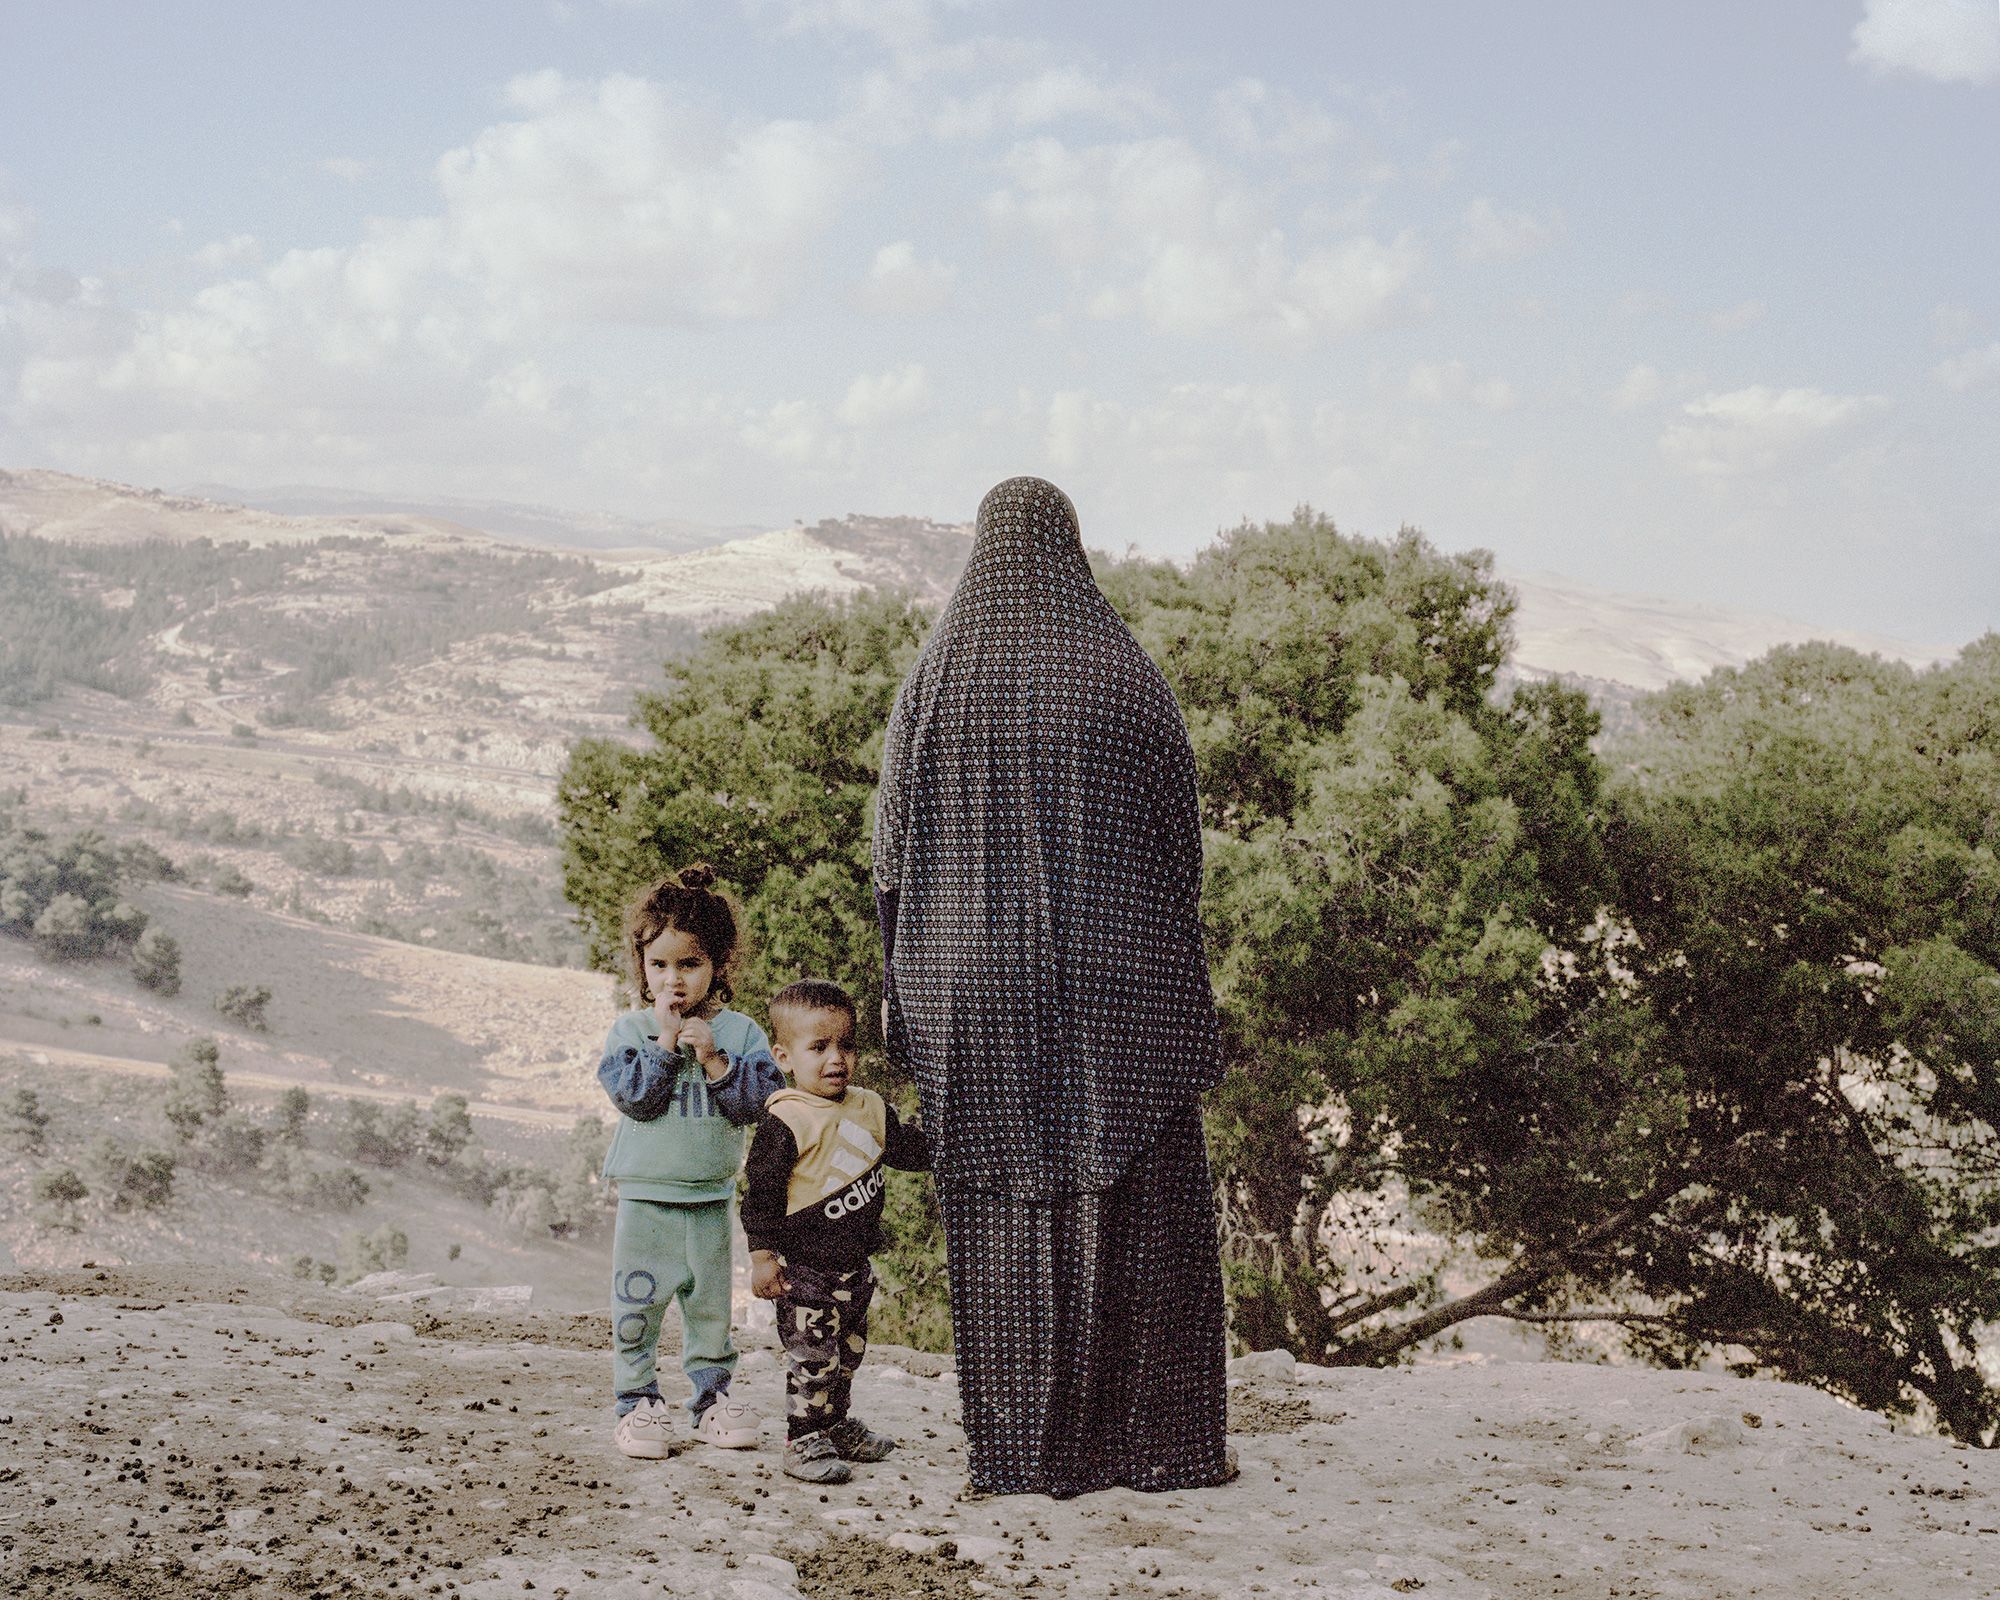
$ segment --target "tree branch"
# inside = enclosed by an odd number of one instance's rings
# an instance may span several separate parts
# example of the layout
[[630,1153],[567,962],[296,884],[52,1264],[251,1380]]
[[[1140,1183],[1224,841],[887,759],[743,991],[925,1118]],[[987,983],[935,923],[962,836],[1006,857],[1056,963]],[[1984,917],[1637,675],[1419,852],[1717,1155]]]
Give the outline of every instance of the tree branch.
[[1704,1175],[1697,1169],[1681,1169],[1660,1178],[1646,1191],[1596,1223],[1568,1243],[1526,1256],[1488,1285],[1404,1323],[1385,1328],[1330,1353],[1334,1365],[1371,1365],[1465,1320],[1501,1313],[1505,1303],[1562,1274],[1576,1255],[1616,1237]]

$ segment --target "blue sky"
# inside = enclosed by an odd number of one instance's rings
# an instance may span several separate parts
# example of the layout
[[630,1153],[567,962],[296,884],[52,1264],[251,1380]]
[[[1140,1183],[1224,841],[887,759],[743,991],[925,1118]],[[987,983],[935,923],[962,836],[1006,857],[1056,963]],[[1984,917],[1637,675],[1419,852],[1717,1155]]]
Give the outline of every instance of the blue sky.
[[1040,471],[1072,491],[1092,543],[1186,555],[1223,526],[1312,503],[1361,533],[1418,525],[1445,547],[1487,546],[1508,566],[1949,645],[2000,624],[2000,7],[1991,0],[1762,0],[1761,4],[1047,5],[988,0],[572,0],[559,4],[0,4],[0,459],[157,485],[302,483],[505,498],[739,525],[871,510],[964,519],[993,479]]

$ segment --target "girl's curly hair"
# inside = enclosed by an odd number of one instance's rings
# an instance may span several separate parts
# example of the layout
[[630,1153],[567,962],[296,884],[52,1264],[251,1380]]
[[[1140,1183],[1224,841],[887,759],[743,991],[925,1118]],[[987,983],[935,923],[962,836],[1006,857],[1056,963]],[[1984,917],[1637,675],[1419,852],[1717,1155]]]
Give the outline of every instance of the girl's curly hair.
[[[651,884],[630,901],[625,912],[623,947],[631,977],[642,1003],[650,1005],[654,1000],[645,971],[645,950],[662,932],[673,929],[693,936],[715,968],[708,995],[717,1005],[733,998],[732,983],[741,949],[737,909],[730,896],[716,889],[716,873],[708,863],[695,863]],[[699,1010],[710,1010],[708,1000]]]

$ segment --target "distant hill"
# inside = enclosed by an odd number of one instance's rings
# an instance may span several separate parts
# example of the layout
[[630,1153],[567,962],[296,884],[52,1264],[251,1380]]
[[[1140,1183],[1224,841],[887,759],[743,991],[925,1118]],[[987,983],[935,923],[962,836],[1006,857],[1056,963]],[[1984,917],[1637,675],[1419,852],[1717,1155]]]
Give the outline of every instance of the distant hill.
[[244,506],[291,517],[415,517],[440,520],[475,529],[499,539],[585,552],[656,550],[666,552],[693,550],[760,531],[746,524],[721,527],[673,518],[644,520],[607,513],[573,511],[545,506],[447,496],[374,494],[321,486],[287,485],[248,490],[217,483],[188,486],[181,493],[208,501]]
[[1602,591],[1550,573],[1501,573],[1518,596],[1516,670],[1528,676],[1558,676],[1595,680],[1639,690],[1655,690],[1675,681],[1696,681],[1718,667],[1740,667],[1780,644],[1825,640],[1920,667],[1951,658],[1956,649],[1910,643],[1883,636],[1829,628],[1799,620],[1691,602]]
[[[768,531],[439,496],[395,497],[305,485],[246,491],[210,483],[176,494],[43,470],[0,471],[0,530],[84,545],[205,538],[261,545],[303,543],[338,535],[385,538],[402,546],[533,548],[582,555],[607,567],[610,581],[582,603],[603,613],[634,610],[696,626],[740,619],[805,589],[843,595],[874,586],[896,587],[936,603],[947,596],[970,550],[969,526],[911,517],[856,514]],[[1822,638],[1918,666],[1949,658],[1953,650],[1721,606],[1603,591],[1555,574],[1502,572],[1521,600],[1509,677],[1560,677],[1592,689],[1611,707],[1676,680],[1696,680],[1717,666],[1741,666],[1779,644]]]
[[308,543],[337,536],[393,539],[413,546],[491,542],[480,530],[442,517],[382,512],[318,516],[294,515],[182,494],[37,469],[0,471],[0,532],[80,545],[126,544],[155,539],[187,544],[199,539],[261,546]]

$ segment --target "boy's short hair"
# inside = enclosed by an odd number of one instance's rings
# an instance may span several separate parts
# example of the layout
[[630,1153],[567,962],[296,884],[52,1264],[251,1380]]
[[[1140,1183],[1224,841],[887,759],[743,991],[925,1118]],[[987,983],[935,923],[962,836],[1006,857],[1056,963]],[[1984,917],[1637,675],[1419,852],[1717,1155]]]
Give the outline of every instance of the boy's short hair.
[[858,1022],[858,1009],[851,995],[841,985],[825,980],[808,978],[793,982],[773,995],[768,1006],[773,1034],[781,1032],[780,1017],[817,1011],[843,1012],[853,1022]]

